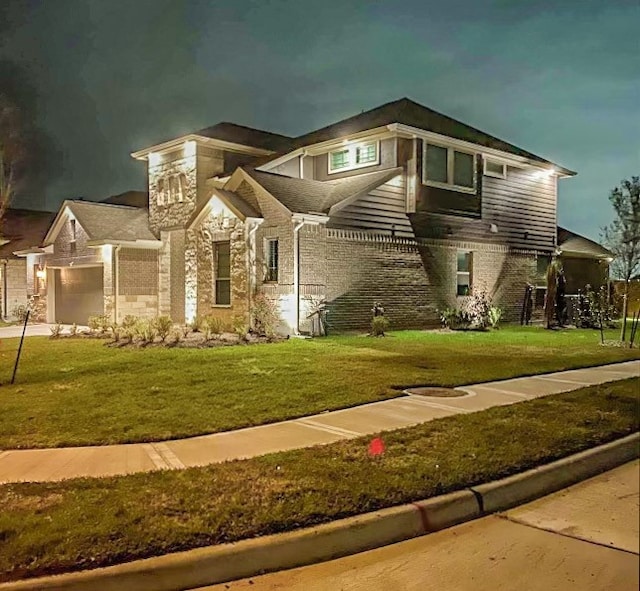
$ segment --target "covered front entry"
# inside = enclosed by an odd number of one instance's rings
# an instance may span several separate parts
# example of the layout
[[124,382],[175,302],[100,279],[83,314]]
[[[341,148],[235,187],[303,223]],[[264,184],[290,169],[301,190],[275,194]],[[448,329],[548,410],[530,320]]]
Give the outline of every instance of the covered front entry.
[[70,267],[55,269],[55,321],[61,323],[86,325],[89,317],[104,314],[103,266],[102,266],[76,268]]

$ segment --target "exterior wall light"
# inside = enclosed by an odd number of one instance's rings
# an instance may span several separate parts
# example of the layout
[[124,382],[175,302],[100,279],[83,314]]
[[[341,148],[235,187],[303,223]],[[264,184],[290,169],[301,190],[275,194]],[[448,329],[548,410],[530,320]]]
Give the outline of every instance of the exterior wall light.
[[36,276],[37,278],[42,280],[46,278],[46,271],[43,269],[38,269],[36,272]]

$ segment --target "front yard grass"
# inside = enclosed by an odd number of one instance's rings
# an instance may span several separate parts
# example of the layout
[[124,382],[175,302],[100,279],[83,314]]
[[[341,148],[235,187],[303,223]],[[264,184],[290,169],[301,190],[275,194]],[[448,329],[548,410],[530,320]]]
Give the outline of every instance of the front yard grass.
[[[25,343],[16,386],[8,385],[19,340],[7,339],[0,343],[0,433],[0,449],[121,443],[178,438],[256,425],[365,403],[399,395],[398,388],[414,385],[453,386],[639,358],[638,350],[600,346],[598,332],[577,330],[551,331],[529,327],[504,329],[485,333],[454,333],[401,331],[384,338],[341,336],[309,340],[293,339],[282,343],[205,349],[121,349],[105,347],[102,340],[29,338]],[[616,338],[613,330],[607,338]]]
[[202,468],[99,479],[81,479],[49,484],[13,484],[0,487],[0,581],[102,566],[202,546],[291,530],[386,507],[431,497],[516,473],[638,431],[640,413],[640,378],[635,378],[465,415],[454,416],[384,434],[386,453],[380,458],[371,459],[367,453],[369,437]]

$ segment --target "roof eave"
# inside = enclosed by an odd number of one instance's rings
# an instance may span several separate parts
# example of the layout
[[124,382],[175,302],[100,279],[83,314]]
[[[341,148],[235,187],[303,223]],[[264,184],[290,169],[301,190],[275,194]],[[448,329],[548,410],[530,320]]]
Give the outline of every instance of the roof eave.
[[91,248],[97,248],[108,245],[113,246],[124,246],[130,248],[159,249],[162,247],[162,241],[158,240],[142,239],[129,240],[111,239],[105,238],[107,239],[99,239],[87,241],[87,246]]
[[233,152],[237,152],[260,156],[270,155],[275,153],[274,151],[236,143],[191,133],[186,135],[139,150],[130,154],[133,158],[139,160],[148,160],[149,153],[164,154],[175,150],[186,142],[193,141],[202,145],[214,147]]

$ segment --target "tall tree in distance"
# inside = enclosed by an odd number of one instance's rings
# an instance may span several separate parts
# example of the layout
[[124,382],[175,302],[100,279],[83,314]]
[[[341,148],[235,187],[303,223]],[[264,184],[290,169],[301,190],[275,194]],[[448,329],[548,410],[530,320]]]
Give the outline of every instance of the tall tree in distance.
[[602,240],[615,257],[611,267],[612,274],[616,278],[624,280],[623,322],[621,336],[621,340],[625,341],[628,297],[630,281],[640,274],[640,176],[632,176],[630,180],[624,180],[610,192],[609,199],[614,211],[614,220],[607,226],[602,228]]
[[24,174],[27,151],[25,133],[22,123],[19,108],[4,94],[0,92],[0,225],[7,209],[10,205],[20,181]]

